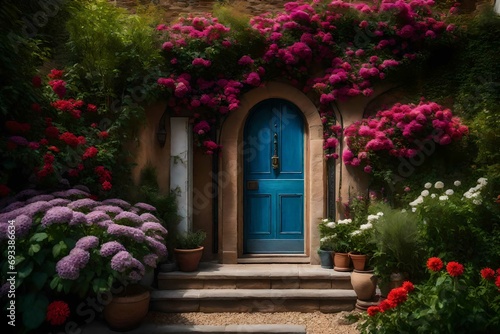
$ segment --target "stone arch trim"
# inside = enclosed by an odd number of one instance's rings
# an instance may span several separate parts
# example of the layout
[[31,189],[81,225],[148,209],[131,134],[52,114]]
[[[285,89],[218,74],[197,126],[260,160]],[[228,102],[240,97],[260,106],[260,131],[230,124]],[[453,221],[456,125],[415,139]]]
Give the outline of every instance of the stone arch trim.
[[316,251],[319,247],[319,236],[317,225],[325,213],[326,203],[326,175],[323,154],[323,126],[317,108],[311,100],[299,90],[287,84],[276,82],[270,82],[245,94],[241,100],[239,109],[232,112],[224,123],[221,130],[220,143],[224,148],[220,158],[219,187],[219,260],[223,263],[237,263],[238,258],[242,253],[243,235],[242,231],[243,225],[243,133],[246,120],[252,107],[261,101],[271,98],[279,98],[289,101],[297,106],[304,116],[306,129],[305,148],[305,254],[310,257],[311,264],[319,264]]

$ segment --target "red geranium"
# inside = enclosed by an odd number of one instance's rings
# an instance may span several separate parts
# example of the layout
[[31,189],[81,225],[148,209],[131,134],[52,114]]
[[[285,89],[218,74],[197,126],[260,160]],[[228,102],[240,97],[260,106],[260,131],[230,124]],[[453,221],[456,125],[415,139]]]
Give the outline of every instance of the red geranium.
[[108,181],[106,181],[102,183],[102,189],[106,191],[107,191],[111,190],[112,186],[112,184]]
[[58,96],[61,100],[63,98],[66,93],[66,82],[62,80],[50,80],[48,84],[50,85],[53,90]]
[[483,279],[488,280],[493,280],[495,277],[495,271],[493,269],[486,267],[488,268],[483,268],[480,272]]
[[43,138],[39,141],[40,145],[48,145],[49,142],[48,141],[46,138]]
[[85,150],[85,151],[82,158],[84,160],[95,157],[97,155],[98,151],[98,149],[93,146],[89,147]]
[[447,264],[446,268],[450,276],[455,277],[463,275],[464,269],[463,265],[457,262],[452,261]]
[[428,259],[427,264],[427,268],[432,271],[436,272],[441,270],[443,267],[443,263],[441,259],[437,257],[432,257]]
[[380,312],[384,312],[389,309],[391,309],[397,306],[397,304],[393,301],[395,300],[388,299],[384,299],[386,300],[382,300],[379,305]]
[[50,146],[49,145],[48,150],[50,150],[57,153],[60,152],[59,148],[58,148],[55,146]]
[[367,312],[369,316],[373,316],[379,313],[380,312],[381,312],[380,308],[377,306],[370,306],[369,308],[368,306]]
[[63,75],[64,71],[62,70],[53,69],[50,71],[52,72],[47,75],[50,79],[61,79]]
[[78,139],[73,133],[69,132],[65,132],[59,136],[59,139],[63,141],[68,145],[72,147],[76,147],[80,143]]
[[500,276],[497,276],[495,281],[495,285],[500,289]]
[[52,325],[56,326],[57,325],[62,325],[66,321],[70,314],[70,310],[68,305],[66,302],[62,301],[54,301],[48,305],[47,309],[46,318],[48,322]]
[[99,137],[103,139],[108,137],[109,135],[110,134],[106,131],[101,131],[98,135]]
[[50,153],[46,153],[44,156],[44,163],[47,164],[51,164],[53,163],[55,159],[54,155]]
[[97,112],[97,107],[95,105],[91,104],[87,104],[87,111],[90,112]]
[[409,281],[405,281],[402,286],[402,288],[406,290],[408,293],[414,291],[415,288],[414,287],[413,283]]
[[391,300],[397,305],[402,303],[406,301],[408,297],[408,293],[406,289],[402,287],[397,287],[399,288],[395,288],[390,291],[387,297],[387,299]]

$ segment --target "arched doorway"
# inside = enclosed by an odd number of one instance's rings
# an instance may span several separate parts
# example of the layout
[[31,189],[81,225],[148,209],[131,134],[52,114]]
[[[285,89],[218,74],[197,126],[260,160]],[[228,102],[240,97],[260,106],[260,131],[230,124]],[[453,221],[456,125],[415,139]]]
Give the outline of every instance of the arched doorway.
[[245,126],[243,146],[244,172],[244,217],[243,254],[304,254],[304,123],[302,114],[294,104],[282,99],[268,99],[259,103],[251,110]]
[[299,90],[287,84],[275,82],[271,82],[263,86],[246,93],[241,100],[240,108],[231,113],[223,125],[220,136],[220,143],[223,147],[223,151],[220,157],[219,184],[219,260],[223,263],[238,263],[245,251],[244,246],[245,184],[244,167],[245,163],[244,154],[244,140],[245,126],[253,108],[263,101],[274,99],[284,100],[293,105],[302,116],[304,133],[303,138],[304,185],[303,202],[304,217],[303,228],[304,248],[302,254],[297,254],[313,264],[319,263],[316,251],[319,246],[319,234],[317,225],[326,212],[326,175],[323,151],[323,126],[317,108],[308,97]]

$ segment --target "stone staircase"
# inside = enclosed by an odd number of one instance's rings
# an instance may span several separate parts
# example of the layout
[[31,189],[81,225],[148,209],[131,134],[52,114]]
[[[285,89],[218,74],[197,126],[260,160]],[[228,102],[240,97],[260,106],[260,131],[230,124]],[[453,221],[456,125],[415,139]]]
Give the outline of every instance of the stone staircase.
[[352,289],[350,281],[350,273],[338,272],[331,269],[324,269],[319,266],[304,264],[247,264],[225,265],[214,263],[201,263],[198,271],[189,273],[177,271],[158,274],[158,290],[152,291],[150,310],[164,312],[308,312],[319,311],[329,313],[353,310],[356,302],[356,295]]

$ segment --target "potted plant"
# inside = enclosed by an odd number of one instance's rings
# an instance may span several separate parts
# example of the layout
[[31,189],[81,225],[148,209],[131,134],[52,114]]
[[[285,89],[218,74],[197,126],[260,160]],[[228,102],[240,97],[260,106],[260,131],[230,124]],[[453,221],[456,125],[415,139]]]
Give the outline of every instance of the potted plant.
[[189,231],[183,234],[178,234],[176,241],[176,246],[174,250],[175,257],[180,270],[183,271],[188,272],[197,270],[200,261],[205,247],[201,246],[206,237],[206,233],[201,230],[197,231]]
[[373,225],[383,214],[381,211],[376,214],[368,215],[366,219],[364,224],[360,224],[358,228],[351,233],[351,248],[349,255],[352,261],[355,270],[364,271],[375,250],[375,244],[373,238]]
[[376,246],[372,259],[372,263],[384,297],[389,289],[400,285],[406,279],[419,271],[423,256],[423,249],[421,246],[421,237],[418,216],[414,213],[393,209],[386,204],[376,204],[377,210],[384,213],[373,226],[373,240]]
[[333,259],[334,243],[334,239],[331,234],[331,228],[326,225],[331,221],[328,219],[322,219],[318,226],[319,231],[320,235],[320,246],[317,251],[320,261],[321,267],[327,269],[333,269]]
[[351,248],[351,234],[355,229],[355,225],[353,224],[351,219],[343,219],[336,222],[325,219],[320,224],[320,234],[322,237],[323,243],[332,248],[333,252],[334,269],[338,271],[350,271],[350,261],[348,253]]

